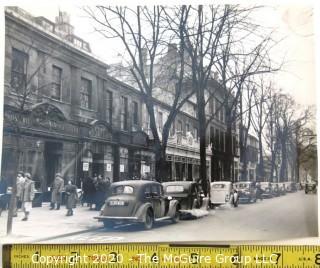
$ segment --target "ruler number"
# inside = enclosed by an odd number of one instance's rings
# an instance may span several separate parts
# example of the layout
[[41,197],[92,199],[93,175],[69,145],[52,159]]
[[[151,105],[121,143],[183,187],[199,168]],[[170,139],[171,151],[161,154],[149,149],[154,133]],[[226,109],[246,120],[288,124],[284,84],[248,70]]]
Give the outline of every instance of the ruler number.
[[280,257],[281,257],[281,253],[275,253],[273,254],[277,256],[276,259],[276,263],[277,265]]
[[316,265],[320,265],[320,253],[319,253],[315,255],[315,263]]

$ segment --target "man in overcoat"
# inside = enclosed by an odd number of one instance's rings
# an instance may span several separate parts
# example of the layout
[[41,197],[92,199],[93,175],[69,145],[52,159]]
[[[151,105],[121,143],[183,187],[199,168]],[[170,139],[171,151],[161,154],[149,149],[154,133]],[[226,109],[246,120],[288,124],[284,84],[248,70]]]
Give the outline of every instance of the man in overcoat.
[[64,189],[64,181],[60,173],[56,173],[54,182],[53,183],[51,201],[51,206],[50,210],[52,210],[55,208],[55,204],[57,204],[56,210],[59,210],[62,202],[62,193]]
[[25,179],[22,188],[21,199],[22,203],[22,207],[24,214],[25,212],[25,217],[21,220],[23,221],[27,221],[28,219],[28,217],[32,208],[32,202],[34,198],[35,193],[35,189],[34,182],[31,178],[31,174],[29,173],[25,173],[24,175]]

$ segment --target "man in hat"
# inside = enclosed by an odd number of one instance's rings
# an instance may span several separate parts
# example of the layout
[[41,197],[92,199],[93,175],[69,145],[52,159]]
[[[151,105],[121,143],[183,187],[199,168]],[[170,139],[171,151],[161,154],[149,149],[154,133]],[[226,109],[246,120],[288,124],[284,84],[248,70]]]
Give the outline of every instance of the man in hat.
[[25,173],[24,175],[25,179],[22,188],[21,196],[22,206],[23,212],[25,213],[25,217],[21,220],[26,221],[28,220],[28,217],[32,208],[32,203],[35,193],[34,181],[31,178],[31,174],[29,173]]
[[51,201],[51,206],[50,210],[52,210],[55,208],[55,204],[57,204],[56,210],[59,210],[62,200],[62,193],[64,189],[64,181],[60,173],[56,173],[54,182],[53,183]]

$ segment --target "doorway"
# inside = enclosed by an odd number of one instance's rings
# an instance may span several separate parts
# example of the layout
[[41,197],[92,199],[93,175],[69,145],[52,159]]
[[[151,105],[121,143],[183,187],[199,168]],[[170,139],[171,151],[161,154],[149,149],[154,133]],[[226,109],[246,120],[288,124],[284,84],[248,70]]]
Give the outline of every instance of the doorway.
[[47,184],[47,186],[51,186],[54,180],[55,175],[57,172],[61,172],[62,160],[63,144],[59,142],[52,142],[46,141],[45,143],[44,150],[45,168],[45,172]]

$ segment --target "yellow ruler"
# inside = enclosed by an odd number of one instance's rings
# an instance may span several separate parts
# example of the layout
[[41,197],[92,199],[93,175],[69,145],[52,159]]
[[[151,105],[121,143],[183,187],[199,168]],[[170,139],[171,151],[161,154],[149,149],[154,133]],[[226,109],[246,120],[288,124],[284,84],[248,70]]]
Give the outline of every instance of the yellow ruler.
[[259,245],[233,246],[211,246],[148,244],[69,244],[65,245],[59,244],[13,244],[13,245],[3,245],[3,257],[2,264],[4,268],[53,267],[57,268],[64,267],[117,267],[121,268],[142,267],[164,267],[168,268],[173,267],[187,268],[192,267],[206,267],[210,268],[215,267],[221,268],[238,267],[299,267],[303,268],[320,267],[320,246],[263,246]]

